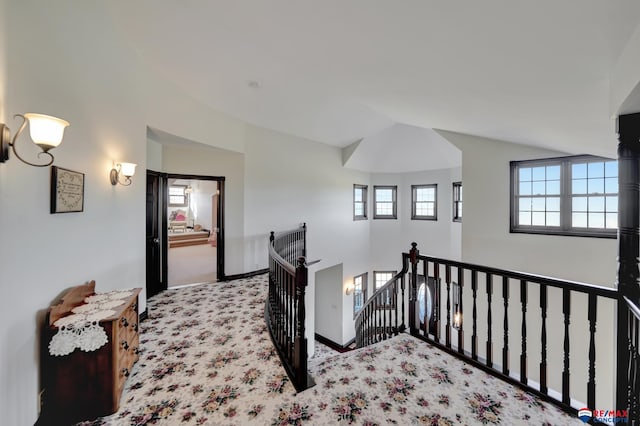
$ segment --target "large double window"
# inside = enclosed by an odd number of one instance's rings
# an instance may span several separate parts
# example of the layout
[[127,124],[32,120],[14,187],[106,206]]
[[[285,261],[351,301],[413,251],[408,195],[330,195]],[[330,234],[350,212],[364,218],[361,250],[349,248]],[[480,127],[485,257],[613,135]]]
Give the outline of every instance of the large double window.
[[594,156],[578,156],[539,160],[511,162],[511,183],[512,187],[511,208],[511,232],[517,232],[586,236],[615,237],[617,230],[618,198],[618,172],[617,161]]

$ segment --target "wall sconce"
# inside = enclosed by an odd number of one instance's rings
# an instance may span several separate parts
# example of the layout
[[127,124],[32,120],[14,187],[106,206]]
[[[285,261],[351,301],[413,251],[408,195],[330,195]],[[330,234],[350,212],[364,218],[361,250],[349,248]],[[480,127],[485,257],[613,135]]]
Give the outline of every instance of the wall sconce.
[[[49,151],[61,144],[63,137],[65,128],[70,125],[67,121],[47,115],[32,113],[17,114],[13,117],[21,117],[24,121],[11,140],[10,130],[4,123],[0,123],[0,163],[6,162],[9,158],[9,148],[11,148],[15,156],[21,161],[26,164],[37,167],[45,167],[50,165],[54,162],[54,157]],[[38,153],[38,157],[43,154],[49,156],[49,161],[43,164],[32,163],[26,160],[19,155],[16,149],[16,141],[28,123],[29,125],[31,138],[34,144],[40,147],[42,152]]]
[[454,317],[453,320],[453,328],[458,329],[458,330],[461,328],[462,324],[462,315],[459,311],[455,311]]
[[[132,183],[131,178],[135,173],[135,169],[138,164],[132,163],[117,163],[114,167],[110,172],[110,178],[111,184],[115,186],[115,185],[119,183],[124,186],[128,186]],[[124,181],[121,180],[121,176],[124,176]]]
[[354,289],[352,285],[348,285],[345,291],[345,293],[347,296],[352,294]]

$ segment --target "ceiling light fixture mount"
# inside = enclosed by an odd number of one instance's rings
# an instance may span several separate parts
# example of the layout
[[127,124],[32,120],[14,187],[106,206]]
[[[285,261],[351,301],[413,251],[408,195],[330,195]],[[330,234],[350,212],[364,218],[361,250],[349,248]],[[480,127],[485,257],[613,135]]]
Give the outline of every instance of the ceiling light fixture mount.
[[[21,117],[23,121],[19,129],[11,139],[11,131],[4,123],[0,123],[0,163],[6,162],[9,158],[10,147],[16,157],[21,161],[26,164],[37,167],[45,167],[50,165],[54,162],[54,157],[49,151],[61,144],[64,134],[64,130],[69,124],[67,121],[48,115],[33,113],[26,113],[25,115],[17,114],[13,117]],[[43,151],[38,153],[38,157],[44,154],[50,158],[46,163],[34,163],[24,159],[18,153],[16,149],[16,143],[19,136],[27,125],[29,124],[31,140]]]

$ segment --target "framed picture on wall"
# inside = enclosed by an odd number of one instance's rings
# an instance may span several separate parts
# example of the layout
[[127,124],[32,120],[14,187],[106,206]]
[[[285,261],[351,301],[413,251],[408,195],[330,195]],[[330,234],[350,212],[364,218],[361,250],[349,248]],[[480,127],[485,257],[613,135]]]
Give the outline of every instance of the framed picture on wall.
[[82,212],[84,205],[84,174],[55,166],[51,166],[51,195],[50,214],[58,213]]

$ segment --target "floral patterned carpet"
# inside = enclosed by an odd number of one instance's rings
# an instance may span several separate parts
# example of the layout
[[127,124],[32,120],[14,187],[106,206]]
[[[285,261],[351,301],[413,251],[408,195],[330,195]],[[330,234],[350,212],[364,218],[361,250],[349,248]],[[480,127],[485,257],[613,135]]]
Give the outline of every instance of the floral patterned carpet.
[[270,339],[264,318],[264,306],[267,288],[267,276],[262,276],[230,282],[206,284],[166,291],[148,301],[148,319],[141,324],[141,356],[128,379],[119,412],[82,425],[298,425],[386,424],[449,425],[467,424],[540,425],[583,424],[580,420],[509,385],[435,349],[407,335],[403,335],[369,347],[341,354],[322,348],[310,361],[310,371],[318,385],[297,395],[281,365]]

